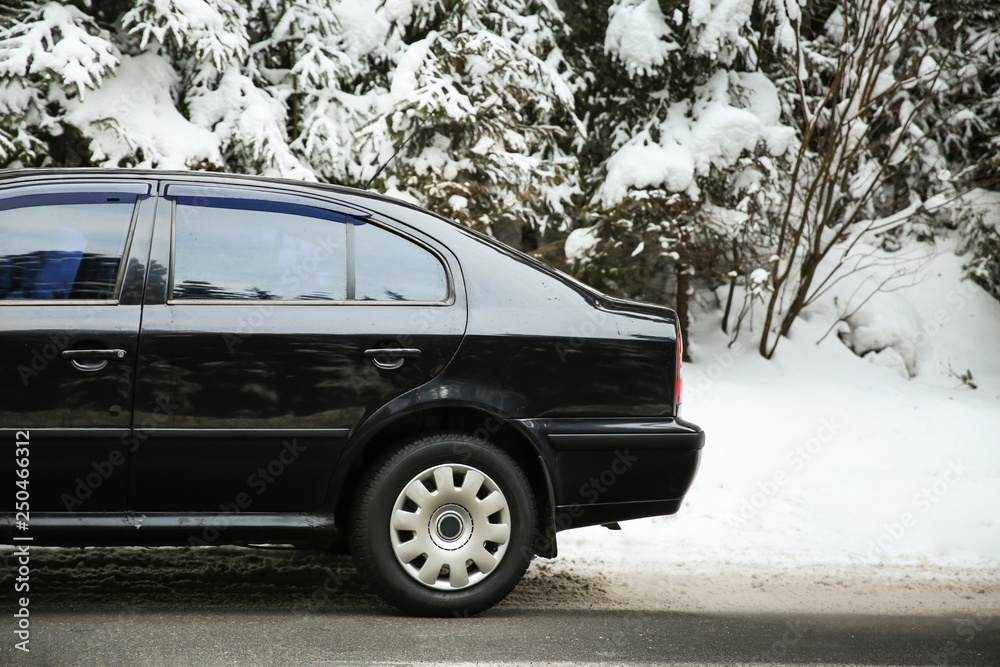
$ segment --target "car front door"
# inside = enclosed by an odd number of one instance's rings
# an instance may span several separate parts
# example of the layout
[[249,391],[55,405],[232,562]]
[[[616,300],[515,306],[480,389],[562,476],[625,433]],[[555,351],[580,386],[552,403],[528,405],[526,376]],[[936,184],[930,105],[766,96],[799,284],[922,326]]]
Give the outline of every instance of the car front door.
[[364,210],[303,196],[236,187],[202,187],[168,183],[157,218],[153,252],[162,264],[152,266],[141,334],[136,405],[136,434],[143,442],[133,455],[129,498],[134,512],[253,513],[317,511],[346,438],[362,418],[395,396],[436,376],[458,348],[466,325],[464,303],[458,303],[447,263],[435,252],[415,240],[375,224]]
[[[27,488],[31,513],[123,511],[126,505],[132,398],[141,314],[141,297],[155,202],[147,181],[97,181],[18,185],[0,190],[0,350],[0,428],[6,441],[28,442]],[[0,479],[12,480],[14,456],[0,457]]]

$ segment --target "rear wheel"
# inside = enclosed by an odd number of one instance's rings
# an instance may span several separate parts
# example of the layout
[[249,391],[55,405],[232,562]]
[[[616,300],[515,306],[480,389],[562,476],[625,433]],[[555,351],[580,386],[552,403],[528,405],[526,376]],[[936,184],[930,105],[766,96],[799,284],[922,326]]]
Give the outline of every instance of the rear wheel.
[[501,601],[521,579],[534,553],[531,543],[537,520],[536,504],[527,478],[510,456],[492,444],[460,434],[438,434],[413,441],[373,466],[364,482],[351,519],[351,548],[358,568],[381,597],[405,611],[423,615],[463,615],[479,613]]

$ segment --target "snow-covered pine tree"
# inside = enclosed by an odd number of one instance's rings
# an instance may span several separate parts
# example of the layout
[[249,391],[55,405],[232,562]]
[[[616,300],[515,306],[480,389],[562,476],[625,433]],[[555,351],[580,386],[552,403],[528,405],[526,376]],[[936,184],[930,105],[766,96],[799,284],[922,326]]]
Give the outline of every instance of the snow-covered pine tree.
[[522,249],[534,250],[545,231],[567,227],[565,208],[578,190],[575,159],[567,147],[576,126],[572,95],[559,73],[564,66],[554,36],[564,28],[560,11],[548,0],[398,0],[385,3],[386,16],[395,25],[392,38],[400,40],[383,117],[370,124],[363,133],[365,148],[374,158],[368,166],[372,177],[378,161],[386,159],[408,136],[410,140],[376,182],[384,190],[396,192]]
[[4,3],[0,15],[0,165],[37,166],[51,152],[56,152],[64,163],[79,164],[84,160],[76,154],[67,154],[67,146],[71,145],[60,119],[69,101],[84,98],[88,90],[97,89],[114,71],[120,60],[120,55],[109,34],[95,23],[93,19],[75,6],[54,2]]
[[237,0],[135,0],[133,7],[121,17],[122,29],[138,38],[138,50],[146,50],[152,42],[160,45],[172,55],[174,61],[184,65],[184,85],[191,85],[244,63],[248,53],[248,36],[245,29],[246,11]]
[[398,41],[389,38],[390,23],[385,19],[380,0],[278,0],[268,3],[257,2],[255,25],[259,38],[254,47],[258,71],[285,99],[289,114],[288,123],[293,148],[321,178],[351,185],[362,185],[367,163],[359,151],[361,129],[382,115],[387,93],[388,72],[392,66],[389,57]]
[[688,304],[694,281],[712,288],[738,274],[749,274],[756,264],[757,237],[767,234],[767,214],[779,200],[773,185],[777,161],[791,145],[793,131],[781,124],[781,110],[775,86],[757,70],[759,36],[751,22],[752,0],[675,3],[652,0],[618,0],[581,3],[566,11],[573,31],[564,46],[577,71],[586,73],[575,85],[580,107],[587,109],[588,137],[581,156],[585,191],[592,204],[591,226],[577,230],[568,238],[566,251],[581,278],[612,293],[673,305],[680,315],[682,330],[687,334]]
[[[376,183],[383,189],[410,198],[529,250],[561,226],[583,227],[565,245],[579,275],[610,292],[673,304],[683,313],[691,286],[713,287],[736,278],[765,298],[777,274],[748,276],[775,248],[770,236],[777,192],[794,196],[783,150],[803,147],[786,125],[807,126],[801,100],[821,100],[832,80],[830,65],[845,47],[837,19],[858,0],[808,3],[780,0],[586,0],[555,5],[555,0],[124,0],[102,3],[0,0],[0,166],[107,165],[221,169],[362,184],[405,138],[414,136]],[[868,218],[934,195],[941,201],[969,185],[989,186],[998,172],[996,135],[1000,122],[1000,8],[996,0],[919,3],[914,0],[876,0],[876,7],[914,6],[917,30],[896,44],[894,95],[871,130],[876,143],[848,163],[847,177],[856,185],[882,164],[894,172],[856,209]],[[969,271],[985,286],[1000,295],[1000,232],[968,218]],[[817,173],[817,144],[829,127],[834,105],[820,106],[817,129],[804,144],[802,173]],[[956,223],[926,209],[892,233],[933,233],[935,222]],[[885,149],[895,132],[913,160]],[[785,67],[797,48],[800,66]]]
[[933,57],[936,63],[954,63],[943,75],[946,80],[935,92],[935,113],[939,121],[929,128],[950,162],[964,173],[959,177],[973,185],[988,188],[1000,188],[1000,0],[948,0],[936,3],[934,11],[938,18],[933,30],[940,35]]
[[[1000,187],[1000,28],[1000,0],[960,0],[940,4],[941,30],[946,32],[946,45],[958,59],[953,85],[943,94],[942,106],[950,107],[949,122],[937,124],[933,129],[962,185],[996,190]],[[960,206],[956,208],[964,238],[964,246],[971,254],[966,268],[968,276],[1000,301],[1000,229],[984,220],[975,207]]]
[[287,92],[279,76],[271,81],[262,35],[271,35],[271,19],[286,8],[282,2],[265,0],[217,0],[213,2],[206,0],[138,0],[134,8],[123,17],[123,26],[133,34],[141,36],[143,49],[151,37],[165,46],[180,77],[180,107],[185,109],[192,123],[213,133],[224,164],[217,167],[209,162],[207,167],[310,179],[314,178],[312,171],[301,162],[289,146]]

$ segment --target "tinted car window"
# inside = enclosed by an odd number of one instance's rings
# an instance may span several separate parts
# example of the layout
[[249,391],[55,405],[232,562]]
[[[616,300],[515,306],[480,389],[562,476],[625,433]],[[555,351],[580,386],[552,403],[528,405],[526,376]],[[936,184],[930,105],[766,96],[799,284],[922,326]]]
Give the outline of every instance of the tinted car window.
[[276,212],[177,204],[174,236],[173,299],[331,300],[346,299],[347,277],[346,227],[344,223],[301,215]]
[[114,298],[119,268],[127,241],[134,208],[134,200],[127,202],[76,203],[19,205],[16,200],[4,202],[0,211],[0,300],[44,300],[87,299],[106,300]]
[[371,224],[361,224],[356,227],[356,298],[362,300],[427,301],[445,301],[448,296],[448,284],[444,267],[435,255],[411,241]]

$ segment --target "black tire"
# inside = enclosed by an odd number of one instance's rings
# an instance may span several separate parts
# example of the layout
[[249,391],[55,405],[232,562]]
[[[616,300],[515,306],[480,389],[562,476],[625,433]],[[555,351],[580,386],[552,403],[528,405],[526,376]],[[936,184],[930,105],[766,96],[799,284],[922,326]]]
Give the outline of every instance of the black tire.
[[[350,519],[350,546],[356,566],[380,597],[405,612],[425,616],[466,616],[482,612],[504,599],[521,579],[534,554],[532,543],[537,523],[536,501],[525,474],[508,454],[494,445],[462,434],[435,434],[410,442],[374,464],[363,481]],[[443,489],[436,488],[433,479],[442,479]]]

